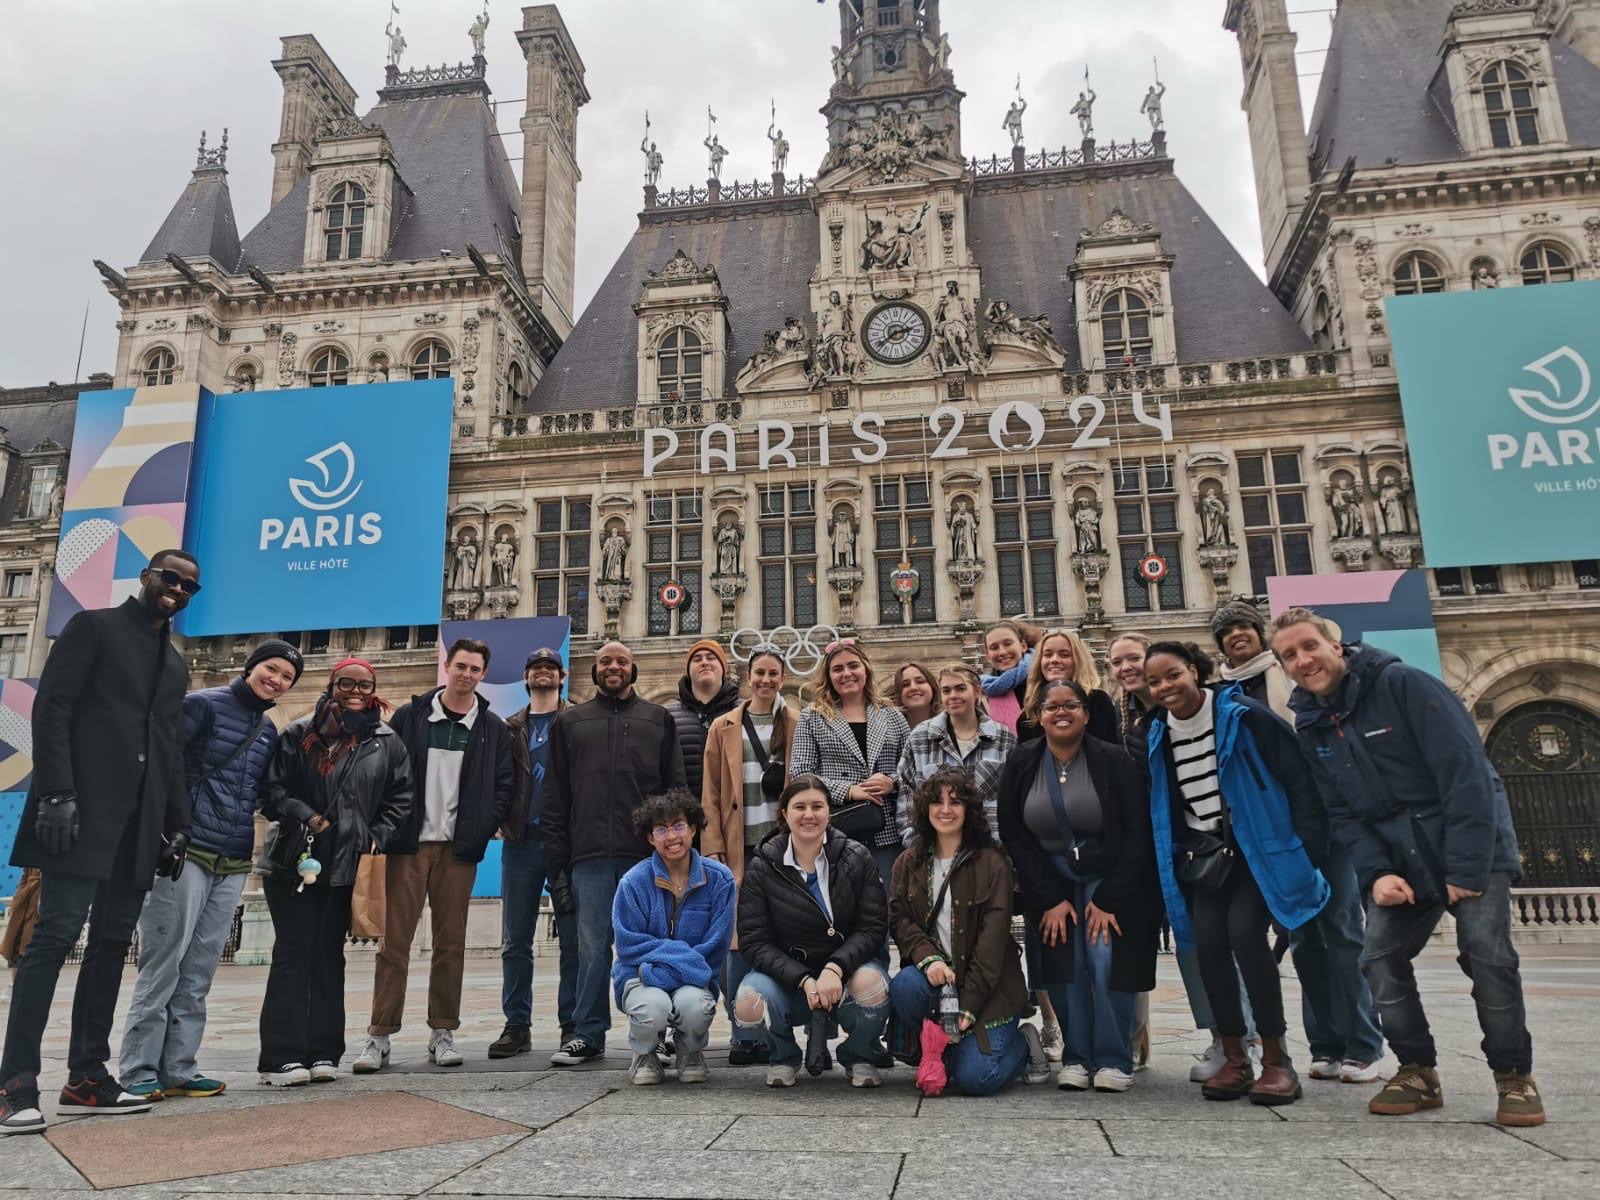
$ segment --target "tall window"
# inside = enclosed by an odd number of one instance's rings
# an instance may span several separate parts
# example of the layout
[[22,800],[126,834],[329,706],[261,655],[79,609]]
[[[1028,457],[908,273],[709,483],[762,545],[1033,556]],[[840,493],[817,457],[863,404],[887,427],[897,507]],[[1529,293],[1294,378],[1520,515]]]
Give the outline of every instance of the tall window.
[[810,483],[760,488],[759,561],[762,628],[767,631],[784,624],[805,628],[817,622],[817,520],[813,487]]
[[541,500],[536,509],[537,530],[534,542],[535,613],[540,616],[565,615],[569,617],[573,635],[588,633],[589,585],[592,541],[591,524],[591,505],[589,499]]
[[1574,281],[1575,271],[1564,249],[1551,243],[1541,242],[1530,246],[1521,256],[1520,263],[1523,285],[1528,286],[1541,284]]
[[33,590],[33,581],[34,573],[30,568],[25,570],[7,570],[4,575],[3,598],[8,599],[21,599],[31,597]]
[[22,515],[29,519],[43,518],[50,512],[59,472],[58,466],[53,464],[31,466],[28,477],[27,492]]
[[1327,350],[1332,348],[1334,343],[1331,304],[1326,292],[1318,292],[1315,301],[1313,313],[1313,326],[1311,331],[1314,345],[1318,350]]
[[[1177,497],[1172,458],[1124,459],[1113,466],[1119,560],[1128,612],[1168,611],[1184,608],[1182,541],[1178,532]],[[1141,561],[1152,552],[1161,556],[1167,564],[1166,575],[1156,584],[1147,582],[1140,569]]]
[[[647,628],[650,635],[663,635],[697,633],[701,630],[701,578],[703,558],[703,514],[700,494],[692,491],[682,491],[669,494],[651,496],[647,502],[646,559],[648,585],[650,590]],[[663,585],[674,578],[686,591],[686,602],[671,610],[661,602],[660,592]]]
[[335,261],[361,258],[362,254],[366,205],[366,193],[362,187],[353,183],[344,183],[335,188],[325,209],[325,260]]
[[659,399],[663,401],[698,401],[703,397],[702,370],[703,356],[701,339],[694,332],[683,326],[670,331],[661,341],[657,355]]
[[1489,120],[1492,144],[1497,148],[1538,145],[1540,141],[1538,130],[1538,114],[1534,87],[1525,70],[1514,63],[1507,61],[1496,64],[1483,73],[1481,85]]
[[1266,595],[1268,578],[1275,575],[1301,575],[1313,573],[1310,532],[1305,487],[1299,451],[1292,450],[1239,456],[1238,464],[1247,556],[1255,595]]
[[1403,256],[1396,265],[1394,272],[1394,289],[1396,295],[1409,295],[1438,293],[1445,291],[1445,281],[1442,273],[1435,261],[1423,253],[1413,252]]
[[[925,476],[883,477],[874,482],[874,520],[880,620],[885,624],[930,623],[936,621],[933,520],[929,483]],[[920,588],[909,606],[902,605],[893,585],[893,575],[903,560],[920,574]]]
[[313,387],[345,386],[349,380],[349,360],[347,355],[337,348],[328,348],[318,353],[313,359],[308,379],[309,385]]
[[28,635],[23,632],[0,634],[0,678],[18,678],[26,676],[28,655],[27,650]]
[[162,346],[150,352],[145,359],[143,371],[143,385],[154,386],[174,383],[176,375],[176,358],[173,351]]
[[1061,612],[1058,589],[1051,475],[1048,468],[994,470],[991,474],[996,569],[1002,617],[1030,613],[1036,617],[1057,616]]
[[412,360],[412,378],[417,379],[429,379],[448,378],[450,374],[451,356],[449,349],[441,342],[430,340],[417,349]]
[[1480,565],[1467,568],[1456,567],[1435,569],[1434,573],[1437,590],[1441,597],[1455,597],[1477,595],[1497,595],[1503,592],[1498,565]]
[[1127,288],[1112,293],[1104,302],[1101,309],[1101,320],[1106,367],[1120,365],[1128,360],[1145,365],[1151,363],[1153,350],[1149,306],[1141,296]]
[[531,389],[527,373],[518,362],[513,361],[509,367],[507,383],[508,399],[508,411],[512,413],[526,412]]

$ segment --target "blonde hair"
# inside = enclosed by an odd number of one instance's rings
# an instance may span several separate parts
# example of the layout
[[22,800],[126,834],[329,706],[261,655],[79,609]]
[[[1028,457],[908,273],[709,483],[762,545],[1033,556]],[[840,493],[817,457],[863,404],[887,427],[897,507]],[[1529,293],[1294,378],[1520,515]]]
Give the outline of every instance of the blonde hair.
[[1048,641],[1057,638],[1066,639],[1074,657],[1074,674],[1070,677],[1087,692],[1100,689],[1101,679],[1098,668],[1090,651],[1077,632],[1066,629],[1056,629],[1045,632],[1034,647],[1034,656],[1028,672],[1025,694],[1024,709],[1032,721],[1042,697],[1042,689],[1045,679],[1043,672],[1044,648]]
[[1306,607],[1291,607],[1273,618],[1268,628],[1267,642],[1270,648],[1272,636],[1284,629],[1300,624],[1309,624],[1314,628],[1328,641],[1337,644],[1342,641],[1342,631],[1336,624]]
[[[1121,685],[1119,680],[1117,687],[1116,701],[1120,720],[1120,729],[1131,729],[1137,718],[1133,711],[1133,694]],[[1125,640],[1134,641],[1146,652],[1152,644],[1152,639],[1138,632],[1127,632],[1112,639],[1107,650],[1114,651],[1115,644]]]
[[977,670],[967,663],[957,661],[941,667],[937,674],[939,680],[951,675],[960,676],[969,682],[973,690],[975,701],[975,710],[981,720],[990,717],[984,693],[982,689],[981,678]]
[[929,687],[932,694],[930,704],[930,717],[942,713],[942,703],[938,688],[937,675],[920,662],[906,661],[897,668],[894,674],[893,701],[896,706],[904,709],[900,694],[903,683],[902,675],[907,668],[916,669],[923,676]]
[[883,702],[878,692],[872,663],[865,646],[855,639],[831,643],[824,653],[812,681],[813,698],[811,707],[826,719],[831,720],[838,715],[842,703],[833,687],[829,673],[830,664],[839,655],[846,652],[854,654],[862,662],[866,676],[863,695],[867,708],[881,707]]

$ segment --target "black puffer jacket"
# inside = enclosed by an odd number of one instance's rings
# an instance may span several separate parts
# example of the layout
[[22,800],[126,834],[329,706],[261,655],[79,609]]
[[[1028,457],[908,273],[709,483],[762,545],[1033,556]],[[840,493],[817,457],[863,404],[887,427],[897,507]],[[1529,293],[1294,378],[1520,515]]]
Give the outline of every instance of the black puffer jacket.
[[679,747],[683,758],[685,785],[692,795],[699,799],[703,797],[703,764],[708,727],[715,719],[736,707],[740,700],[738,684],[728,679],[708,703],[701,703],[693,692],[689,679],[686,675],[680,678],[677,700],[668,702],[665,706],[675,722]]
[[260,785],[260,812],[276,824],[267,841],[261,864],[264,872],[294,875],[301,850],[306,847],[306,820],[318,813],[330,819],[330,828],[312,839],[312,852],[323,864],[323,879],[333,886],[354,886],[359,857],[375,842],[378,853],[385,850],[413,804],[413,780],[406,746],[387,724],[382,724],[336,764],[332,775],[323,776],[312,766],[303,745],[312,716],[292,721],[282,732]]
[[[475,697],[477,709],[461,764],[457,809],[452,840],[452,857],[461,863],[481,863],[487,846],[504,820],[512,798],[515,776],[511,745],[503,720],[490,710],[488,701],[480,695]],[[443,688],[437,688],[417,696],[394,712],[389,723],[408,748],[416,801],[396,831],[386,853],[416,854],[426,808],[425,786],[433,699]]]
[[828,893],[834,915],[831,921],[796,869],[783,864],[789,845],[789,832],[780,829],[767,837],[747,860],[739,894],[737,927],[740,951],[750,966],[794,990],[808,977],[814,977],[830,961],[837,963],[846,980],[881,949],[888,931],[887,896],[871,850],[830,827],[822,850],[828,862]]

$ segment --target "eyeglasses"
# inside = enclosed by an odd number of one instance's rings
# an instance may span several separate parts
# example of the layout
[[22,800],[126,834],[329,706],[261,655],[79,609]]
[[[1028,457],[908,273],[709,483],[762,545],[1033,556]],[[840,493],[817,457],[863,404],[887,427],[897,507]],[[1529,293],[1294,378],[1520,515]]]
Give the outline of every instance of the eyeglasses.
[[1084,710],[1084,705],[1077,701],[1047,703],[1042,706],[1041,711],[1042,715],[1054,715],[1062,713],[1076,713]]
[[689,833],[690,827],[688,823],[680,820],[672,825],[655,825],[652,830],[652,838],[663,839],[671,835],[682,837]]
[[372,680],[364,680],[348,677],[340,677],[333,681],[334,687],[337,691],[345,693],[355,692],[364,695],[372,695],[376,689],[376,683]]
[[181,575],[173,570],[163,568],[151,570],[166,588],[179,588],[185,595],[193,596],[201,590],[201,584],[196,580]]

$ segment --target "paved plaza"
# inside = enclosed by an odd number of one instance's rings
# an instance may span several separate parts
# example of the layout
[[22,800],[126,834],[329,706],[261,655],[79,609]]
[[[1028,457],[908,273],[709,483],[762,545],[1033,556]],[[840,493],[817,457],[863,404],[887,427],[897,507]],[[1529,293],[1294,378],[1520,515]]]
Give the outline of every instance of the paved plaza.
[[[1492,1125],[1493,1090],[1464,981],[1446,949],[1431,949],[1418,966],[1440,1047],[1446,1107],[1411,1119],[1381,1119],[1364,1112],[1371,1087],[1306,1081],[1307,1099],[1285,1110],[1203,1101],[1186,1073],[1205,1040],[1191,1030],[1172,958],[1164,956],[1153,1005],[1154,1061],[1127,1095],[1074,1094],[1016,1084],[992,1099],[921,1098],[906,1068],[895,1068],[879,1091],[852,1091],[840,1070],[787,1091],[767,1091],[762,1068],[727,1069],[724,1050],[713,1050],[708,1086],[633,1088],[626,1081],[627,1054],[616,1029],[604,1063],[551,1071],[554,1021],[544,1019],[533,1054],[491,1064],[484,1051],[499,1029],[497,960],[470,960],[461,1040],[468,1064],[447,1072],[427,1063],[421,1021],[396,1036],[394,1066],[383,1074],[283,1092],[254,1082],[255,1018],[265,968],[223,967],[214,988],[203,1068],[229,1082],[221,1098],[163,1101],[146,1117],[53,1119],[53,1096],[62,1079],[72,973],[64,974],[44,1054],[48,1135],[0,1140],[0,1187],[8,1198],[81,1197],[96,1188],[116,1197],[513,1195],[542,1197],[891,1198],[898,1200],[1020,1200],[1074,1196],[1381,1199],[1471,1196],[1490,1188],[1527,1200],[1600,1196],[1600,1021],[1600,946],[1540,946],[1523,951],[1537,1073],[1551,1117],[1542,1129],[1508,1131]],[[363,959],[350,970],[351,1058],[369,998],[370,964]],[[540,959],[536,1012],[553,1011],[553,959]],[[412,975],[411,1004],[426,996],[421,965]],[[719,1020],[712,1046],[726,1047],[727,1026]],[[1286,975],[1285,987],[1297,1012],[1298,986]]]

